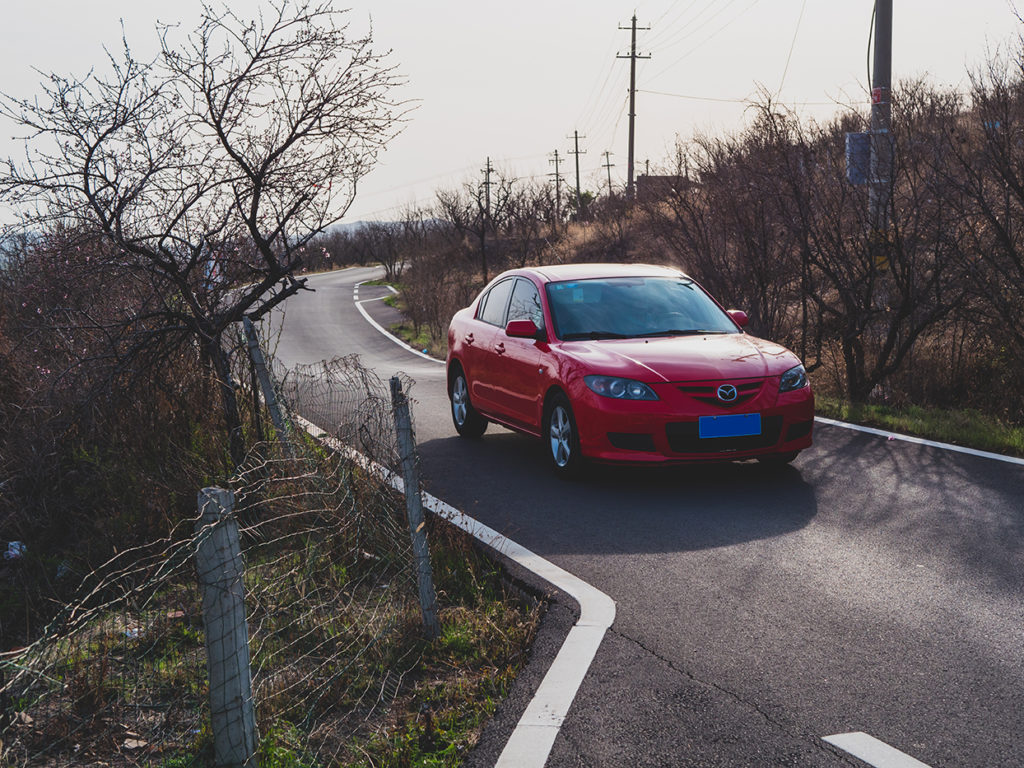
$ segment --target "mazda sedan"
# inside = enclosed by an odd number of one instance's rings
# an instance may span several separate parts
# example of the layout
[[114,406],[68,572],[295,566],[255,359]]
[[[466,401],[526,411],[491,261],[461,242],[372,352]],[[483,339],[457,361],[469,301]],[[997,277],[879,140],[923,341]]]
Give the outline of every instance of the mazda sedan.
[[584,461],[649,464],[750,459],[787,463],[812,442],[814,400],[804,367],[796,355],[780,345],[745,334],[746,314],[737,310],[725,310],[691,278],[673,268],[612,264],[577,264],[512,270],[496,277],[470,306],[455,314],[448,329],[448,387],[455,430],[464,437],[481,437],[490,421],[542,439],[552,466],[560,473],[573,474]]

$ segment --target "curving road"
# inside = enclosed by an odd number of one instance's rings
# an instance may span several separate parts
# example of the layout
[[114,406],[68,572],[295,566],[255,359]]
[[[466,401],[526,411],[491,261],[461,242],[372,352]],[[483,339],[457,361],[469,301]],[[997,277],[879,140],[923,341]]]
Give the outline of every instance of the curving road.
[[[892,747],[866,759],[875,766],[1021,766],[1024,756],[1024,467],[818,424],[814,446],[784,470],[769,470],[755,463],[665,470],[603,469],[576,483],[553,478],[535,441],[492,426],[481,441],[459,440],[450,424],[443,366],[411,354],[375,330],[355,307],[355,284],[380,276],[380,269],[353,269],[311,277],[315,292],[288,301],[276,357],[288,365],[356,352],[385,378],[400,369],[414,378],[414,414],[427,490],[612,596],[619,608],[551,753],[548,766],[863,766],[856,748],[834,746],[825,737],[862,732]],[[369,314],[380,314],[386,289],[363,286],[358,297]]]

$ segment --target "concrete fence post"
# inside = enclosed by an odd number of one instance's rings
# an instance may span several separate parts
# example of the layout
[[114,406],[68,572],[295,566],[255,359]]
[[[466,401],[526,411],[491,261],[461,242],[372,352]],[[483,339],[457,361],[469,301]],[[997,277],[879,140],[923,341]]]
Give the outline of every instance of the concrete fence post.
[[291,458],[295,458],[294,447],[289,439],[289,423],[277,397],[263,353],[259,343],[259,337],[252,320],[248,317],[243,317],[242,322],[247,341],[249,355],[255,369],[262,393],[264,402],[269,410],[279,441],[285,448]]
[[431,641],[440,635],[436,598],[423,512],[410,411],[407,398],[402,391],[401,382],[398,377],[391,377],[390,383],[399,454],[401,461],[408,520],[412,539],[412,545],[416,568],[420,602],[426,637]]
[[252,689],[249,648],[243,577],[244,572],[237,521],[233,514],[234,493],[220,488],[203,488],[198,497],[200,516],[196,524],[197,545],[196,566],[201,593],[208,666],[210,707],[216,766],[227,768],[237,768],[248,765],[255,755],[257,743],[254,699]]

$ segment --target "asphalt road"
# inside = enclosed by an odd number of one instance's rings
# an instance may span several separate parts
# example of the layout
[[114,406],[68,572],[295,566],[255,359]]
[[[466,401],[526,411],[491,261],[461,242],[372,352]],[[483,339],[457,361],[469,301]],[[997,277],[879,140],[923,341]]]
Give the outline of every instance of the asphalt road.
[[[426,489],[612,596],[619,610],[551,752],[548,766],[864,766],[822,738],[861,730],[931,767],[1024,766],[1024,467],[826,426],[816,426],[815,445],[782,471],[748,463],[665,470],[602,468],[580,481],[564,482],[550,475],[538,442],[492,426],[479,442],[457,438],[450,422],[443,366],[412,355],[371,328],[354,306],[353,286],[380,271],[360,268],[312,277],[316,292],[289,299],[276,355],[284,363],[312,362],[354,352],[384,377],[403,370],[416,381],[411,393]],[[379,315],[385,289],[366,286],[358,294],[366,309]]]

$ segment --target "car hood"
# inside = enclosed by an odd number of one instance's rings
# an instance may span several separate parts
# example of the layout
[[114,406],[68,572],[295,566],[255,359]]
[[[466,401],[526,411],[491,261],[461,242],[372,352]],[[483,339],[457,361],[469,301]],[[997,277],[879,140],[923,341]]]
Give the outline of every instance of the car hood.
[[562,343],[561,351],[586,370],[582,373],[601,373],[652,382],[704,381],[726,379],[741,379],[780,375],[801,362],[796,355],[780,345],[741,333],[731,333],[643,339],[576,341]]

